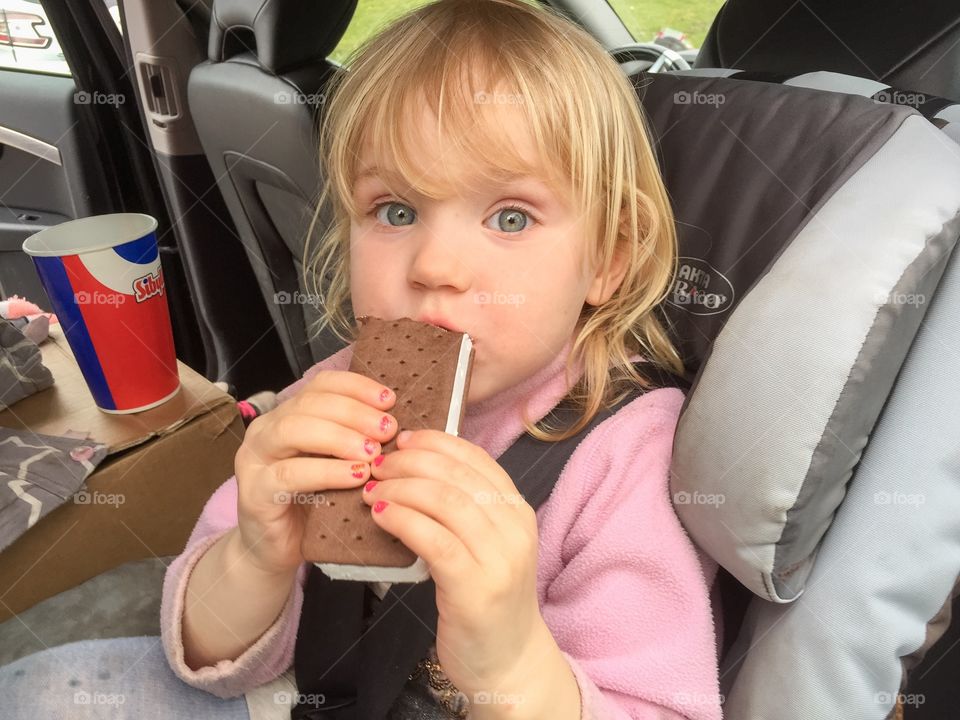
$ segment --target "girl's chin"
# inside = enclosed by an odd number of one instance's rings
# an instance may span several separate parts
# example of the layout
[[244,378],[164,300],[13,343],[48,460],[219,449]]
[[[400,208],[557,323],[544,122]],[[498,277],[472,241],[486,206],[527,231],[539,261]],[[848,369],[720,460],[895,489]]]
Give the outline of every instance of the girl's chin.
[[486,399],[489,395],[486,384],[478,375],[476,367],[474,367],[471,373],[471,381],[467,396],[467,405],[469,406]]

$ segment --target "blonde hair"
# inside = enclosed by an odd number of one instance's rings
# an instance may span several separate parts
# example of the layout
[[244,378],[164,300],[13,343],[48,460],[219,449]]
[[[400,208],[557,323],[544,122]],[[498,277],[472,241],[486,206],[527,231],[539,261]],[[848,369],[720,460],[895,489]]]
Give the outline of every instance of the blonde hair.
[[[320,129],[322,191],[308,233],[304,256],[305,279],[319,301],[320,316],[313,328],[317,335],[327,326],[345,343],[355,340],[349,289],[349,236],[351,216],[358,214],[351,190],[359,171],[356,149],[371,142],[374,157],[390,159],[407,183],[426,196],[438,191],[414,170],[419,159],[407,135],[427,102],[445,141],[493,175],[527,171],[493,122],[482,122],[493,102],[508,101],[521,110],[546,170],[554,184],[564,185],[591,221],[587,226],[598,239],[588,250],[591,267],[608,271],[616,251],[626,254],[626,275],[610,299],[598,307],[584,305],[567,366],[568,378],[576,359],[583,359],[583,374],[565,399],[581,412],[575,424],[563,429],[524,420],[527,431],[540,440],[557,441],[578,433],[602,407],[622,400],[632,387],[650,388],[649,380],[636,372],[628,357],[638,352],[660,367],[682,375],[683,364],[655,312],[671,288],[677,264],[677,245],[673,216],[634,88],[615,62],[589,34],[553,11],[514,0],[441,0],[408,13],[362,45],[331,81]],[[311,254],[311,240],[320,214],[329,225]]]

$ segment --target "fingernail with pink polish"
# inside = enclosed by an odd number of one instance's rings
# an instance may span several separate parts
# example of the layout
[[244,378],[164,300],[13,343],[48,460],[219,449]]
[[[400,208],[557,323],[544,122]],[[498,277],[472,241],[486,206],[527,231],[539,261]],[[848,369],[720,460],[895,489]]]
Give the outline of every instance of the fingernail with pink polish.
[[391,418],[385,415],[381,419],[379,424],[379,428],[381,432],[386,432],[389,427],[390,427],[391,423]]
[[363,449],[367,454],[372,455],[375,453],[377,444],[374,440],[368,438],[363,441]]
[[386,402],[390,397],[392,391],[389,389],[385,389],[380,392],[379,399],[382,402]]
[[351,464],[351,473],[354,478],[358,479],[362,479],[364,476],[365,464],[361,463]]
[[377,501],[373,506],[373,511],[377,513],[382,513],[388,504],[386,501]]
[[374,459],[373,464],[374,466],[379,467],[382,463],[384,459],[385,455],[381,454]]

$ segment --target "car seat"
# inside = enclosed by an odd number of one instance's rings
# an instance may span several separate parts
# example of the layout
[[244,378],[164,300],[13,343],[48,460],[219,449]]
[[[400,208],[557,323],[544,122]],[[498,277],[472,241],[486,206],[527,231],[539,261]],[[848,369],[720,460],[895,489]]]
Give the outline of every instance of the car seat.
[[960,101],[960,5],[932,0],[880,4],[861,0],[850,0],[840,3],[827,0],[809,0],[799,3],[786,0],[727,0],[718,13],[705,38],[696,60],[697,67],[739,68],[744,70],[795,75],[812,71],[829,71],[866,78],[894,86]]
[[694,382],[678,425],[671,481],[675,509],[695,542],[724,568],[717,601],[726,616],[721,668],[725,717],[741,720],[892,717],[908,672],[945,630],[960,563],[960,458],[949,428],[960,427],[960,387],[948,359],[960,347],[960,273],[952,252],[960,230],[960,147],[915,110],[851,94],[708,75],[695,71],[633,77],[647,114],[677,221],[681,255],[677,284],[662,309]]
[[327,58],[340,40],[354,12],[356,0],[305,2],[298,0],[214,0],[211,13],[208,60],[192,68],[188,86],[188,103],[202,144],[280,336],[288,362],[296,376],[343,345],[328,335],[308,342],[306,329],[317,313],[308,289],[300,283],[305,236],[319,192],[316,126],[322,110],[325,85],[335,67]]

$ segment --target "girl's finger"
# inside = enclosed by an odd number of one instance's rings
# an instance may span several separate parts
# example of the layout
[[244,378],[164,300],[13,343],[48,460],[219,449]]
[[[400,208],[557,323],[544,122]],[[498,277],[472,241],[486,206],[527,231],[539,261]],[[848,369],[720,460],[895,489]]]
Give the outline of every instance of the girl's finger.
[[412,551],[421,557],[427,563],[432,577],[438,585],[460,582],[469,573],[477,572],[476,564],[470,552],[456,535],[434,519],[401,504],[387,501],[380,501],[372,507],[372,516],[379,526],[396,537]]
[[397,478],[409,478],[413,477],[430,478],[455,486],[472,497],[476,503],[486,508],[493,508],[496,502],[503,499],[496,485],[487,477],[466,464],[434,451],[421,449],[403,449],[373,459],[371,471],[372,478],[379,481]]
[[366,462],[329,458],[295,457],[278,461],[272,466],[276,484],[270,491],[272,495],[271,501],[282,504],[298,503],[298,496],[305,496],[326,490],[354,488],[363,484],[370,478],[370,464]]
[[[259,427],[246,445],[249,451],[257,453],[261,462],[287,458],[306,453],[334,456],[342,459],[358,461],[370,461],[380,453],[381,445],[376,438],[343,426],[333,421],[309,415],[288,412]],[[251,424],[248,433],[255,427]]]
[[347,396],[335,393],[302,392],[276,410],[284,414],[307,415],[331,421],[383,442],[388,441],[397,431],[397,420],[390,414]]
[[[438,430],[417,430],[405,435],[398,436],[397,447],[401,450],[413,449],[430,451],[443,456],[451,463],[461,463],[469,467],[478,475],[482,477],[491,485],[491,489],[502,502],[516,507],[525,503],[512,480],[499,464],[482,449],[466,440]],[[414,475],[423,475],[422,470],[409,474]],[[444,465],[449,471],[450,465]]]
[[500,530],[474,496],[453,484],[432,478],[406,477],[365,484],[363,500],[372,507],[382,501],[403,506],[432,519],[452,533],[469,552],[477,564],[483,565],[498,556],[497,547],[503,542]]
[[307,383],[301,391],[292,400],[307,392],[348,396],[370,407],[385,410],[390,408],[396,403],[396,394],[392,389],[366,376],[350,371],[321,371]]

